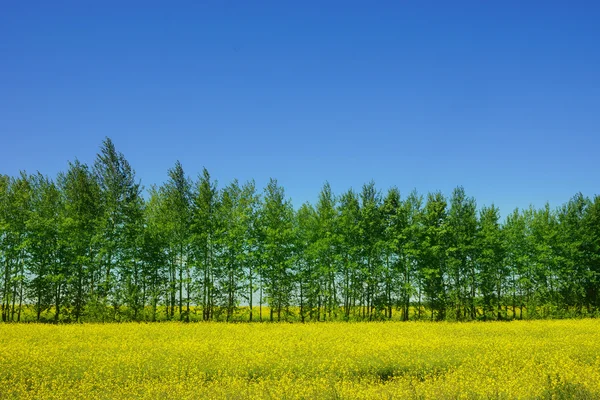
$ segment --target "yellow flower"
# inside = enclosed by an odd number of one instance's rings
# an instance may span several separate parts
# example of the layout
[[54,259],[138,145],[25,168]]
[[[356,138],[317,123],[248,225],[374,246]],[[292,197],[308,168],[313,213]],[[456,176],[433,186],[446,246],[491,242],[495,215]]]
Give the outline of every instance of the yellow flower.
[[347,399],[392,398],[583,398],[600,398],[600,321],[599,320],[517,321],[509,323],[386,323],[232,324],[211,323],[109,324],[70,325],[0,324],[0,398],[34,398],[55,399],[74,398],[107,399],[130,398],[165,399],[229,398],[237,399],[284,398],[340,398]]

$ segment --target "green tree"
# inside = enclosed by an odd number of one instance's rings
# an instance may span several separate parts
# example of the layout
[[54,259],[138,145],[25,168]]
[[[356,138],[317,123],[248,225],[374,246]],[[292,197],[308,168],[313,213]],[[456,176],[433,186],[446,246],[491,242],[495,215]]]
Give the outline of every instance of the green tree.
[[408,223],[408,211],[406,207],[402,202],[400,198],[400,191],[396,188],[391,188],[388,192],[383,202],[383,218],[384,224],[383,241],[382,245],[385,259],[384,270],[384,287],[386,303],[386,316],[389,320],[393,316],[392,311],[394,304],[403,310],[403,315],[405,315],[405,291],[408,287],[410,280],[410,273],[407,269],[409,261],[405,252],[407,241],[406,230]]
[[98,239],[101,244],[99,256],[102,273],[97,290],[100,311],[103,321],[106,317],[106,306],[113,305],[113,320],[118,317],[121,306],[137,287],[131,284],[131,271],[136,269],[135,253],[137,245],[137,237],[139,229],[130,225],[136,223],[141,215],[141,185],[135,181],[135,173],[122,153],[118,152],[110,138],[106,138],[103,143],[94,165],[94,173],[99,184],[102,208],[102,213],[99,222],[99,234]]
[[528,247],[528,233],[527,221],[525,215],[517,208],[507,217],[503,229],[504,231],[506,264],[508,269],[509,279],[509,288],[512,307],[512,312],[513,318],[516,318],[517,312],[517,306],[519,309],[519,319],[523,319],[523,310],[527,296],[531,291],[532,287],[527,267],[530,263],[530,256],[531,252]]
[[401,318],[405,321],[409,320],[410,307],[412,298],[416,296],[417,302],[417,317],[421,319],[422,299],[422,282],[423,274],[420,272],[424,265],[423,257],[424,253],[423,240],[425,231],[423,222],[424,220],[423,197],[413,190],[409,195],[404,203],[404,206],[407,219],[407,224],[403,230],[403,237],[405,238],[404,251],[406,258],[402,273],[402,281],[401,302],[402,314]]
[[5,199],[5,222],[6,230],[4,239],[5,251],[4,282],[2,297],[2,321],[16,321],[20,321],[27,276],[25,266],[28,262],[27,245],[27,222],[30,217],[32,192],[31,185],[31,177],[22,171],[19,177],[11,179]]
[[[192,219],[191,204],[192,200],[191,181],[186,177],[181,163],[177,161],[174,167],[168,171],[169,178],[163,189],[164,206],[163,210],[165,214],[163,222],[169,242],[169,256],[173,271],[172,290],[178,292],[178,306],[180,319],[184,319],[189,322],[190,314],[190,306],[192,290],[192,283],[191,268],[189,260],[190,256],[190,227]],[[182,310],[185,302],[185,312]],[[174,300],[172,306],[176,305]]]
[[196,263],[197,273],[200,277],[200,302],[203,312],[203,320],[208,320],[213,318],[215,307],[216,289],[215,280],[216,236],[219,201],[219,193],[217,189],[217,183],[212,181],[208,170],[204,168],[203,173],[200,177],[196,185],[192,208],[192,232],[194,252]]
[[141,189],[137,188],[130,188],[130,195],[126,201],[124,229],[123,258],[120,283],[123,293],[123,301],[127,307],[128,319],[138,321],[140,314],[144,306],[142,302],[143,277],[141,275],[142,270],[143,244],[144,216],[144,200],[141,195]]
[[69,259],[73,266],[69,277],[68,284],[73,303],[73,312],[75,321],[79,322],[89,301],[93,301],[97,283],[99,278],[96,259],[99,251],[99,244],[96,237],[101,216],[100,189],[97,181],[87,165],[82,164],[77,159],[74,163],[70,163],[67,172],[58,176],[58,183],[64,205],[61,236]]
[[263,277],[265,284],[265,290],[268,297],[270,309],[270,320],[274,321],[274,313],[277,312],[277,321],[281,320],[282,311],[287,315],[291,303],[293,287],[292,262],[294,239],[293,222],[294,214],[291,202],[286,199],[283,187],[279,186],[275,179],[271,179],[265,189],[263,202],[260,217],[260,224],[262,229],[263,247],[262,254],[264,258],[262,265],[264,266]]
[[309,203],[304,203],[297,212],[294,226],[295,230],[295,250],[296,256],[294,261],[295,267],[295,273],[298,286],[298,295],[301,321],[305,322],[306,319],[313,320],[317,314],[316,309],[318,304],[319,288],[315,283],[316,274],[318,270],[316,266],[316,253],[315,244],[317,240],[316,235],[318,230],[316,213],[313,206]]
[[165,317],[169,318],[169,303],[171,292],[169,282],[171,267],[169,260],[170,239],[168,227],[165,221],[168,215],[166,211],[167,205],[162,191],[153,186],[149,191],[149,197],[146,203],[144,211],[145,228],[143,233],[142,246],[142,272],[143,276],[142,289],[142,304],[149,304],[151,308],[150,321],[156,321],[158,317],[158,308],[161,298],[164,298],[165,310]]
[[[318,319],[322,315],[324,320],[328,318],[331,319],[335,317],[332,313],[336,314],[338,304],[336,286],[336,255],[338,244],[338,235],[336,235],[336,224],[337,214],[335,197],[328,182],[326,182],[321,190],[315,209],[316,215],[316,234],[314,244],[314,254],[319,269],[318,274],[318,279],[313,279],[318,289]],[[321,306],[323,310],[321,314]]]
[[339,238],[338,251],[338,255],[341,265],[341,296],[343,300],[344,314],[344,320],[350,320],[351,312],[356,309],[359,294],[362,290],[362,282],[360,276],[360,228],[359,224],[360,218],[360,202],[358,196],[354,191],[350,189],[340,197],[338,208],[337,230]]
[[480,277],[479,282],[479,287],[482,297],[483,315],[486,320],[489,314],[494,315],[494,305],[497,309],[497,319],[502,319],[501,310],[503,290],[505,286],[507,274],[507,270],[504,260],[504,241],[501,227],[499,221],[499,210],[493,205],[490,207],[483,207],[480,213],[480,222],[477,240],[477,245],[479,252],[477,261],[479,266]]
[[421,252],[422,264],[419,269],[425,297],[428,301],[431,312],[431,319],[441,320],[445,319],[446,303],[447,305],[446,278],[447,270],[446,261],[447,239],[447,203],[441,192],[436,192],[428,195],[423,216],[423,247]]
[[239,204],[237,211],[238,218],[236,223],[237,235],[241,243],[241,252],[237,254],[237,261],[245,271],[245,281],[247,285],[246,295],[242,295],[243,299],[248,301],[249,307],[249,320],[253,321],[254,294],[257,288],[256,282],[257,278],[257,269],[260,264],[259,243],[259,233],[258,216],[260,200],[260,196],[256,193],[255,182],[250,181],[243,184]]
[[383,306],[382,300],[379,296],[379,282],[381,282],[382,273],[381,254],[380,250],[383,237],[383,232],[382,213],[381,206],[382,202],[380,193],[375,189],[375,184],[372,180],[370,183],[364,185],[360,197],[361,203],[359,225],[359,236],[361,240],[361,253],[362,263],[361,267],[363,286],[362,301],[363,307],[363,318],[373,319],[375,308]]
[[584,221],[590,202],[579,192],[558,210],[557,221],[559,225],[557,231],[557,246],[554,251],[557,261],[557,279],[559,300],[565,312],[575,311],[580,314],[585,300],[585,286],[587,263],[586,257],[585,240],[586,227]]
[[600,306],[600,298],[599,294],[600,282],[600,195],[596,195],[589,205],[584,216],[582,223],[584,227],[582,251],[583,249],[584,261],[586,266],[584,274],[585,306],[587,307],[588,313],[597,312]]
[[10,272],[9,239],[10,235],[9,228],[9,218],[8,211],[10,184],[10,177],[6,175],[0,175],[0,312],[4,322],[6,319],[6,314],[5,305],[8,289]]
[[39,322],[42,312],[48,310],[53,304],[55,313],[54,320],[59,321],[61,308],[68,293],[67,282],[70,270],[70,260],[61,259],[60,254],[61,242],[60,238],[61,216],[61,201],[60,194],[55,184],[48,178],[39,173],[30,178],[31,188],[31,195],[30,200],[31,212],[26,222],[27,230],[27,242],[26,247],[29,258],[27,272],[30,279],[28,283],[30,295],[35,301],[36,318]]
[[463,320],[469,315],[474,319],[474,306],[476,285],[474,259],[476,234],[477,230],[477,215],[475,198],[467,197],[463,187],[457,187],[453,192],[450,202],[450,207],[447,220],[448,234],[447,260],[449,284],[449,300],[454,312],[456,320]]
[[253,225],[256,209],[256,197],[253,182],[240,187],[236,179],[231,184],[224,188],[221,195],[221,201],[219,209],[219,245],[221,256],[221,263],[222,269],[220,286],[223,297],[223,305],[226,312],[226,321],[232,320],[240,302],[246,298],[251,304],[251,293],[246,296],[242,290],[247,284],[246,279],[251,280],[254,276],[253,258],[249,255],[254,249]]
[[558,222],[555,214],[550,208],[549,204],[546,204],[544,208],[537,210],[533,210],[532,217],[530,223],[530,237],[532,253],[532,274],[536,291],[535,296],[535,301],[528,309],[534,315],[538,314],[537,305],[542,305],[542,316],[546,317],[558,309],[560,300],[558,289],[558,280],[557,267],[559,260],[557,256],[558,240]]

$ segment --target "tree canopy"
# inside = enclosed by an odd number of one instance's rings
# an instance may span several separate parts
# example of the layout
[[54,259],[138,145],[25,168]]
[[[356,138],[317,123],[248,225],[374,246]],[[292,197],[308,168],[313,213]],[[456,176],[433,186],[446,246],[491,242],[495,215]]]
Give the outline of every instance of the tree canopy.
[[600,196],[588,198],[579,193],[559,207],[515,209],[501,222],[499,209],[492,204],[478,208],[475,199],[458,186],[448,199],[440,191],[423,195],[414,191],[404,196],[396,187],[382,192],[370,181],[357,192],[351,189],[337,196],[326,181],[315,204],[306,203],[296,210],[280,184],[272,178],[261,193],[252,182],[233,182],[220,187],[205,168],[196,180],[189,178],[178,160],[168,172],[167,182],[144,191],[128,161],[108,137],[102,144],[92,167],[76,160],[54,178],[39,174],[0,175],[0,311],[3,321],[44,321],[48,322],[194,320],[244,321],[407,320],[491,320],[596,315],[600,310]]

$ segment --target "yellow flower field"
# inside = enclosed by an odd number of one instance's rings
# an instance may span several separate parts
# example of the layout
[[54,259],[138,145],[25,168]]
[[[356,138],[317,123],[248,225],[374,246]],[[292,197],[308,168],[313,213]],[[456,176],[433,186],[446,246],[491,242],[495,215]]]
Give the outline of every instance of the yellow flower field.
[[47,325],[25,324],[0,324],[0,398],[70,399],[75,398],[117,399],[121,398],[184,399],[207,398],[291,398],[347,398],[351,399],[392,398],[450,399],[467,398],[600,398],[600,320],[577,320],[469,323],[382,323],[244,324],[196,323]]

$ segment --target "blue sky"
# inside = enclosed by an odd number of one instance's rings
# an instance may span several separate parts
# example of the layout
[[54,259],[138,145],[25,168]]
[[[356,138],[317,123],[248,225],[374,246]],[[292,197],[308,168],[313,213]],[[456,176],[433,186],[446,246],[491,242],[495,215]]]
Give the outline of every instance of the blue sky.
[[599,193],[600,97],[600,2],[528,2],[389,2],[343,1],[295,2],[280,1],[136,2],[41,1],[37,2],[4,2],[0,7],[0,173],[15,175],[21,170],[54,175],[75,158],[91,164],[104,136],[110,136],[129,161],[146,187],[166,181],[167,170],[179,159],[187,173],[195,178],[204,165],[221,184],[254,178],[261,189],[271,176],[277,178],[296,205],[316,199],[323,182],[328,180],[337,194],[373,179],[382,191],[395,185],[405,194],[415,188],[422,193],[439,190],[448,195],[459,184],[482,205],[494,202],[505,215],[515,207],[560,205],[579,191],[589,196]]

